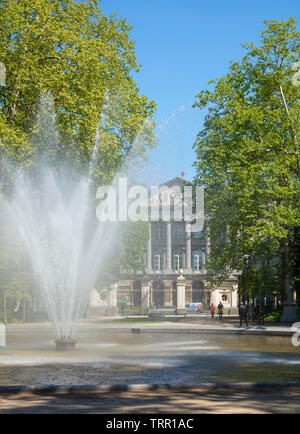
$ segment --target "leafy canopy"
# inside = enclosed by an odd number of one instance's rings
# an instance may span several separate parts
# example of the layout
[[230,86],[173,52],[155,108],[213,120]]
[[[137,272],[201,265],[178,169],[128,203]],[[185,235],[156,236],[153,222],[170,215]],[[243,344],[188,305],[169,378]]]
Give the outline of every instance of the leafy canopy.
[[[59,129],[60,143],[56,157],[57,161],[66,161],[81,168],[87,168],[91,158],[96,130],[100,128],[102,135],[106,137],[98,154],[98,178],[105,181],[110,179],[128,153],[136,136],[144,122],[153,115],[155,104],[139,93],[139,89],[131,76],[132,71],[138,71],[139,67],[135,55],[134,44],[129,35],[131,27],[121,18],[105,16],[95,1],[79,2],[72,0],[0,0],[0,61],[6,66],[6,87],[0,87],[0,149],[2,156],[22,165],[31,164],[35,153],[39,151],[31,139],[34,130],[41,93],[52,95]],[[102,111],[108,101],[113,107],[113,113],[104,124],[100,122]],[[149,136],[146,146],[151,146],[153,139]]]
[[197,159],[195,165],[197,171],[196,182],[206,185],[206,197],[205,203],[212,248],[210,266],[213,276],[221,277],[229,274],[232,269],[241,270],[245,261],[249,256],[258,257],[269,256],[283,243],[288,244],[294,227],[300,227],[300,188],[299,184],[300,166],[299,134],[300,118],[300,87],[295,85],[293,65],[299,60],[300,34],[296,27],[296,19],[292,17],[286,21],[265,21],[266,28],[261,34],[260,46],[251,43],[243,45],[247,53],[241,61],[231,63],[228,74],[221,78],[210,82],[212,89],[201,91],[197,96],[195,107],[208,109],[203,128],[199,133],[195,145]]

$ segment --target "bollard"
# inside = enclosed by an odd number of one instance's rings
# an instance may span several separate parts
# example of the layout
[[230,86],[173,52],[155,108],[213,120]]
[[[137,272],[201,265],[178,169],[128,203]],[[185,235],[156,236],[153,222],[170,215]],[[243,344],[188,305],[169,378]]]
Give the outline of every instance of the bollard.
[[136,334],[141,334],[141,328],[137,326],[135,326],[131,328],[131,333]]
[[5,324],[1,323],[0,324],[0,347],[6,347],[6,328]]

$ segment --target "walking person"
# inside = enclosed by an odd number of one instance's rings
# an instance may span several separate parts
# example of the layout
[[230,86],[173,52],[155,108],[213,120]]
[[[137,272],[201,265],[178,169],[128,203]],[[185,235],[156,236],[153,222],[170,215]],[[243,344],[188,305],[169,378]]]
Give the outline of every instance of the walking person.
[[244,303],[241,303],[239,308],[240,324],[240,328],[244,319],[246,326],[248,326],[248,310],[247,305],[246,307]]
[[223,311],[224,307],[221,301],[220,302],[218,306],[218,311],[219,319],[221,322],[223,315]]
[[215,313],[216,309],[217,308],[213,305],[215,304],[211,304],[210,310],[211,316],[212,321],[214,318]]

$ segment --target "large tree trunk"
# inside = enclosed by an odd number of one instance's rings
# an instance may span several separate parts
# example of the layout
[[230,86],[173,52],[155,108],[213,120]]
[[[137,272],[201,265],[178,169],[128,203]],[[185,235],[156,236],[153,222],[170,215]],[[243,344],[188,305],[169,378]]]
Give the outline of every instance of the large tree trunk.
[[282,263],[282,269],[283,285],[284,293],[283,312],[280,321],[286,323],[293,323],[298,321],[296,310],[296,304],[293,299],[293,288],[294,288],[291,262],[289,245],[289,241],[288,237],[281,242]]
[[281,256],[282,254],[281,261],[282,267],[283,287],[284,291],[283,292],[283,296],[285,301],[293,301],[293,286],[292,269],[290,261],[290,256],[289,241],[288,239],[284,239],[281,244]]
[[26,321],[26,298],[23,298],[23,323],[27,322]]

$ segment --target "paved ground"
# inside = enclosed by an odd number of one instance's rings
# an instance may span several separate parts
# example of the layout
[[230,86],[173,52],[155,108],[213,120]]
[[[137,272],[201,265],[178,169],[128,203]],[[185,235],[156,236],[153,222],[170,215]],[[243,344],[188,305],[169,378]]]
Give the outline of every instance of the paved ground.
[[[239,327],[239,316],[224,316],[223,321],[216,320],[210,320],[210,315],[205,313],[200,315],[192,315],[180,318],[173,316],[166,317],[164,321],[157,321],[153,322],[149,321],[147,317],[120,317],[102,317],[82,320],[80,328],[82,331],[97,328],[101,329],[127,331],[133,328],[139,328],[145,332],[165,331],[184,332],[196,332],[209,333],[232,334],[266,335],[283,336],[292,336],[297,330],[288,325],[267,323],[264,325],[260,325],[250,322],[248,327]],[[46,323],[28,323],[24,324],[11,324],[7,325],[7,332],[24,332],[51,328],[50,324]]]
[[283,413],[300,414],[300,387],[283,389],[258,390],[233,390],[229,391],[223,390],[208,391],[200,388],[178,391],[171,390],[153,391],[101,392],[96,394],[92,392],[81,394],[75,393],[66,395],[55,394],[47,396],[25,393],[0,396],[0,414],[39,414],[69,413],[76,414],[80,413],[87,414],[99,413],[110,414],[143,414],[152,413],[157,414],[170,413],[183,414],[187,413],[198,414],[230,414],[234,413],[271,414]]

